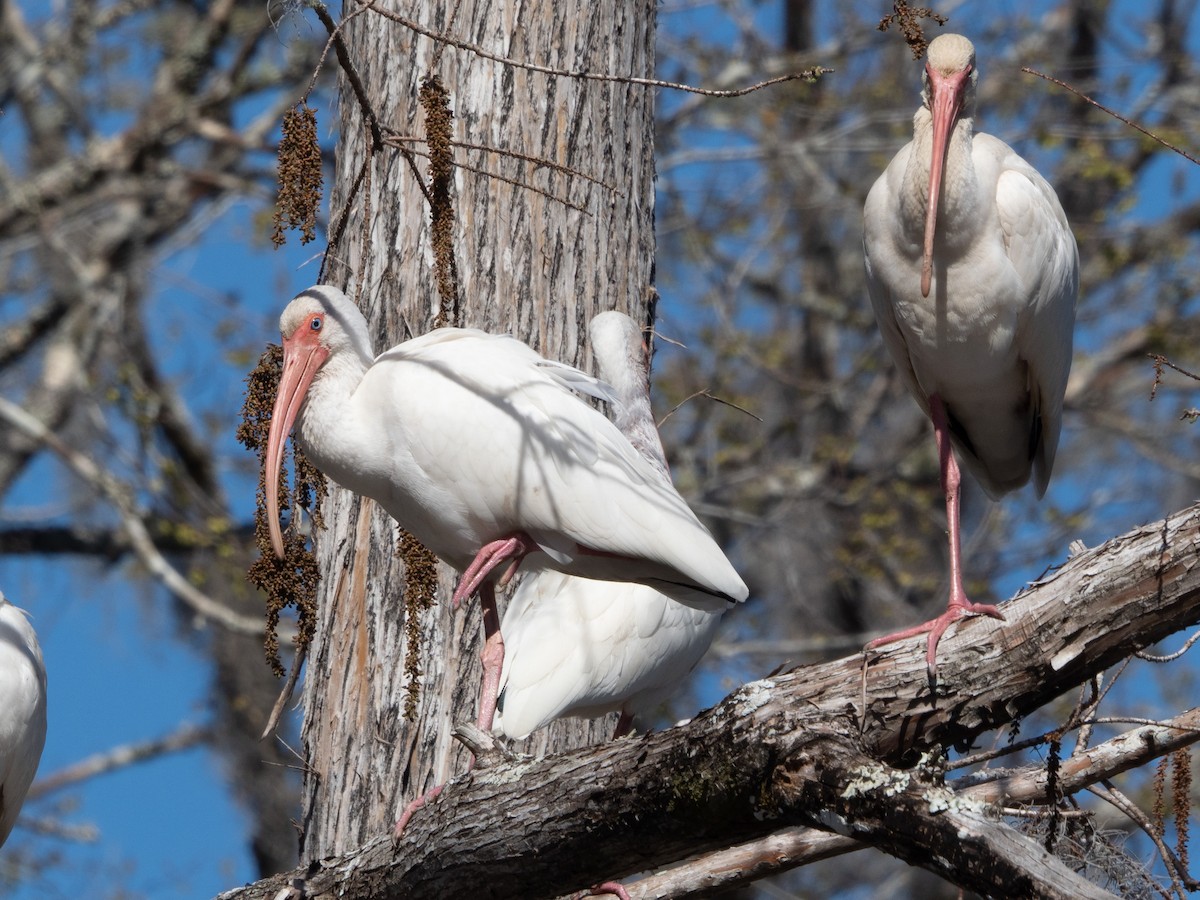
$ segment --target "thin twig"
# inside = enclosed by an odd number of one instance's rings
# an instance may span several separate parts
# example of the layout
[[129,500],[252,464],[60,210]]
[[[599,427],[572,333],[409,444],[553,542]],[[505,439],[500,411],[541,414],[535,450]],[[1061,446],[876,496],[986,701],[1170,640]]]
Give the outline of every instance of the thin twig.
[[1111,805],[1122,813],[1141,829],[1152,841],[1159,851],[1178,897],[1184,898],[1188,891],[1200,886],[1190,878],[1171,849],[1164,843],[1153,823],[1136,804],[1106,780],[1102,785],[1090,785],[1087,790]]
[[1067,83],[1058,79],[1028,67],[1022,67],[1021,71],[1038,77],[1051,82],[1065,89],[1078,96],[1083,100],[1138,131],[1165,147],[1179,154],[1195,164],[1200,165],[1200,160],[1150,131],[1098,102]]
[[[373,150],[383,149],[384,141],[383,132],[377,116],[371,104],[362,81],[353,64],[341,35],[341,25],[366,11],[366,6],[345,15],[341,23],[334,22],[324,4],[317,0],[307,0],[328,32],[341,66],[354,93],[371,132]],[[432,202],[412,154],[406,148],[398,147],[406,160],[428,202]],[[371,151],[366,154],[368,163],[374,155]]]
[[[1042,819],[1048,817],[1049,813],[1042,807],[999,807],[996,811],[1005,816],[1016,818]],[[1095,815],[1091,810],[1077,809],[1060,809],[1057,814],[1062,819],[1078,818],[1083,819],[1091,818]]]
[[662,425],[676,412],[687,403],[698,397],[703,397],[718,403],[735,409],[749,416],[762,423],[763,419],[746,409],[730,401],[725,400],[713,394],[707,388],[696,392],[687,397],[666,413],[657,423],[657,427],[661,429]]
[[[445,44],[439,42],[435,47],[429,68],[429,72],[434,73],[439,66],[443,51],[445,48]],[[461,0],[455,0],[455,4],[445,22],[446,27],[449,28],[456,20],[461,4]]]
[[[1085,689],[1081,689],[1080,700],[1072,714],[1072,719],[1082,723],[1076,738],[1076,743],[1072,755],[1077,755],[1086,751],[1090,744],[1095,722],[1087,720],[1093,717],[1098,707],[1103,679],[1103,672],[1090,678]],[[1082,690],[1089,690],[1091,699],[1085,702],[1085,697]]]
[[1171,661],[1176,659],[1183,655],[1198,640],[1200,640],[1200,631],[1192,634],[1181,648],[1173,653],[1165,655],[1154,655],[1141,650],[1135,652],[1134,654],[1137,658],[1156,663],[1162,663]]
[[38,780],[29,790],[28,799],[36,799],[97,776],[127,767],[141,761],[170,753],[192,748],[209,740],[212,732],[208,727],[188,724],[163,737],[142,742],[121,745],[100,753],[94,754]]
[[[465,163],[454,163],[456,168],[467,171],[535,192],[553,201],[564,205],[569,208],[587,215],[591,216],[590,212],[584,207],[571,201],[559,197],[534,185],[481,168],[475,167]],[[412,154],[428,160],[429,155],[423,151],[415,150],[406,150]],[[387,138],[387,143],[393,146],[400,146],[394,138]]]
[[834,70],[818,66],[766,80],[743,88],[722,90],[700,88],[685,84],[641,77],[563,70],[508,58],[479,46],[427,28],[416,22],[391,11],[378,7],[373,0],[358,0],[362,8],[369,9],[417,33],[441,43],[474,53],[478,56],[506,65],[554,76],[585,80],[630,84],[678,90],[712,97],[729,98],[743,96],[776,84],[802,79],[811,81]]
[[102,469],[89,457],[71,447],[26,410],[6,398],[0,397],[0,418],[57,454],[77,475],[104,495],[115,508],[120,516],[131,545],[142,564],[166,586],[168,590],[196,612],[235,632],[261,636],[265,630],[265,621],[258,617],[244,616],[214,600],[196,588],[189,580],[170,564],[156,546],[140,513],[136,508],[130,488]]
[[1152,401],[1155,399],[1158,388],[1162,382],[1163,367],[1166,366],[1196,381],[1200,381],[1200,375],[1197,375],[1169,361],[1166,357],[1161,354],[1146,354],[1154,362],[1155,376],[1149,399]]
[[[329,258],[329,250],[339,246],[349,221],[353,200],[369,180],[369,171],[373,158],[370,154],[366,154],[358,173],[349,190],[348,197],[328,230],[329,235],[326,252],[323,256],[316,283],[323,283],[327,273]],[[424,191],[424,185],[418,178],[418,183]]]
[[283,711],[293,694],[304,662],[306,658],[309,644],[305,643],[298,648],[293,660],[293,664],[279,696],[276,701],[270,713],[264,729],[260,737],[260,741],[265,739],[275,731],[282,716]]
[[[621,192],[614,186],[586,173],[544,158],[518,152],[513,150],[497,148],[486,145],[455,140],[451,140],[450,145],[459,148],[484,152],[533,163],[536,167],[542,167],[580,178],[602,187],[618,196],[622,196]],[[395,128],[385,126],[384,130],[388,133],[387,142],[397,145],[404,143],[424,143],[428,140],[424,137],[400,134]]]
[[[1088,721],[1091,725],[1104,724],[1133,725],[1155,727],[1164,727],[1168,724],[1154,719],[1124,716],[1112,716],[1110,717],[1097,717]],[[1200,727],[1191,727],[1172,725],[1172,729],[1187,733],[1200,734]]]
[[313,1],[309,4],[329,34],[341,67],[359,103],[360,108],[369,124],[375,149],[381,149],[383,145],[383,135],[378,119],[368,98],[366,90],[351,60],[340,31],[342,24],[362,13],[362,9],[347,14],[341,23],[335,22],[323,3]]

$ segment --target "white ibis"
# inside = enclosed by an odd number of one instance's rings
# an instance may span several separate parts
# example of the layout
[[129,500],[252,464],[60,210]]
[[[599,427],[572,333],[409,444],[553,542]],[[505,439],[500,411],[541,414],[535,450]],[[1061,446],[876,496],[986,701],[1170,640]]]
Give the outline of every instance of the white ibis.
[[35,632],[24,611],[14,606],[0,592],[0,845],[4,844],[12,829],[39,764],[47,729],[46,697],[47,679],[41,651]]
[[294,298],[280,317],[285,360],[267,445],[267,510],[274,550],[283,553],[276,492],[284,440],[294,424],[302,450],[321,471],[349,490],[372,498],[440,558],[465,572],[454,601],[479,588],[485,623],[484,684],[478,719],[481,728],[490,727],[504,652],[492,587],[497,568],[504,566],[501,584],[530,553],[532,564],[583,577],[647,583],[688,603],[716,610],[748,596],[745,584],[685,502],[603,414],[584,403],[576,390],[607,394],[607,386],[573,368],[548,361],[516,339],[468,329],[443,328],[398,345],[373,358],[365,318],[341,290],[317,285]]
[[993,499],[1026,484],[1033,473],[1038,496],[1043,496],[1053,467],[1070,364],[1079,265],[1076,244],[1055,191],[1033,167],[997,138],[973,131],[977,77],[973,44],[961,35],[945,34],[930,43],[924,73],[923,103],[914,116],[914,139],[899,151],[869,192],[864,211],[864,244],[868,289],[885,344],[910,392],[934,423],[947,510],[951,584],[947,610],[937,619],[871,642],[873,646],[928,632],[927,663],[933,677],[938,640],[949,624],[966,615],[981,614],[1002,618],[995,607],[969,602],[963,587],[960,547],[958,457]]
[[[594,717],[621,711],[614,738],[630,730],[635,716],[667,698],[708,650],[722,613],[686,605],[648,585],[579,578],[548,569],[528,571],[509,602],[501,627],[506,650],[494,727],[510,737],[521,738],[562,716]],[[605,311],[590,321],[589,335],[601,378],[614,388],[608,407],[618,428],[669,483],[668,467],[650,407],[647,357],[640,329],[626,314]]]

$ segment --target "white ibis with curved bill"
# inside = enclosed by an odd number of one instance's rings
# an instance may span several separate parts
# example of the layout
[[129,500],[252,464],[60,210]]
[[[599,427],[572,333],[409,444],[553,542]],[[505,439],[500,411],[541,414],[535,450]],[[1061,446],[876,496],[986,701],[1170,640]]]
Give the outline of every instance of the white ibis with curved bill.
[[39,643],[26,613],[12,604],[0,592],[0,847],[5,843],[13,827],[38,767],[47,732],[47,676]]
[[1044,494],[1052,471],[1071,359],[1079,264],[1076,243],[1053,187],[1031,166],[998,138],[974,131],[977,74],[973,44],[961,35],[945,34],[930,43],[924,73],[923,103],[914,116],[914,139],[900,150],[869,192],[864,211],[864,251],[870,297],[885,344],[911,394],[933,421],[947,509],[951,584],[947,611],[929,622],[871,642],[870,647],[927,632],[927,665],[933,678],[938,640],[949,624],[968,614],[1003,618],[995,607],[970,602],[962,585],[958,458],[994,499],[1027,483],[1032,474],[1039,497]]
[[[494,727],[511,738],[522,738],[562,716],[596,717],[618,710],[621,714],[613,737],[628,733],[635,717],[668,697],[708,650],[723,612],[695,607],[644,584],[585,579],[541,568],[527,571],[508,604],[501,627],[506,649]],[[599,314],[589,323],[589,336],[601,379],[614,388],[608,407],[618,428],[669,484],[668,468],[649,401],[648,355],[639,326],[625,314],[613,311]]]
[[575,368],[547,360],[518,340],[470,329],[443,328],[400,344],[374,357],[364,315],[338,288],[316,285],[295,297],[280,316],[285,360],[269,432],[266,458],[268,520],[275,552],[282,555],[277,487],[284,442],[294,423],[301,448],[322,472],[347,489],[372,498],[438,557],[464,572],[454,602],[478,588],[485,621],[484,688],[478,719],[481,729],[490,726],[504,654],[492,585],[502,565],[502,584],[527,554],[535,565],[583,577],[644,583],[690,604],[717,610],[747,597],[747,587],[683,499],[606,417],[579,398],[578,390],[607,397],[611,389]]

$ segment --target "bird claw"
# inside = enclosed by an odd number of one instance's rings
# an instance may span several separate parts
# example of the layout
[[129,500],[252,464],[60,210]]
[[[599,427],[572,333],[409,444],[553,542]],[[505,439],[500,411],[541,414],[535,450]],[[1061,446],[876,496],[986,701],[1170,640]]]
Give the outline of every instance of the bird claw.
[[396,823],[393,833],[393,843],[399,843],[404,831],[412,817],[419,809],[440,795],[446,785],[437,785],[411,802],[405,807]]
[[936,680],[936,650],[941,637],[951,624],[964,617],[983,615],[1003,621],[1004,617],[994,605],[972,603],[966,600],[952,602],[941,615],[924,623],[872,640],[866,645],[867,649],[872,649],[904,639],[922,634],[928,634],[926,657],[927,667],[931,683]]
[[507,560],[509,564],[499,580],[501,588],[511,580],[524,557],[534,550],[539,549],[537,543],[525,532],[517,532],[509,537],[490,542],[481,548],[470,565],[464,572],[452,599],[452,607],[457,611],[461,602],[478,589],[493,571]]
[[608,881],[596,885],[583,892],[581,896],[594,896],[613,895],[623,900],[631,900],[630,896],[624,886],[618,882]]

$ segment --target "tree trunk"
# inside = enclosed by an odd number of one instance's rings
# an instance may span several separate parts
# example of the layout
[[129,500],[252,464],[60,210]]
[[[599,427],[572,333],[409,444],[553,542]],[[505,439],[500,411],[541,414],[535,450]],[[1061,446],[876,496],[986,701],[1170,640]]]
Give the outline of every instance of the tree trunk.
[[[418,155],[413,163],[395,146],[376,146],[360,94],[343,73],[326,281],[343,287],[364,308],[380,349],[444,323],[515,334],[549,357],[581,365],[586,322],[598,311],[617,307],[644,321],[650,304],[654,254],[653,214],[652,93],[645,87],[534,72],[420,35],[397,16],[506,58],[575,71],[652,76],[655,4],[649,0],[610,4],[549,0],[517,5],[465,0],[461,4],[410,2],[385,15],[349,4],[341,34],[367,103],[387,133],[419,137],[400,146]],[[475,599],[453,614],[447,601],[457,573],[439,565],[437,602],[424,612],[404,603],[406,562],[397,552],[397,525],[373,504],[331,485],[316,543],[322,573],[319,624],[308,663],[303,740],[306,767],[302,860],[339,855],[390,829],[405,803],[466,768],[469,755],[450,738],[453,723],[474,718],[480,681],[481,622]],[[438,226],[431,223],[429,153],[434,145],[419,95],[423,81],[436,76],[448,93],[453,141],[492,149],[450,148],[455,166],[444,180],[452,210],[440,205],[437,215],[452,239],[453,266],[434,271]],[[611,735],[612,723],[561,723],[532,739],[526,750],[564,749]],[[404,626],[408,616],[418,615],[419,696],[413,721],[403,717],[411,667]]]

